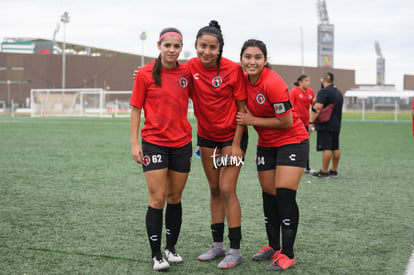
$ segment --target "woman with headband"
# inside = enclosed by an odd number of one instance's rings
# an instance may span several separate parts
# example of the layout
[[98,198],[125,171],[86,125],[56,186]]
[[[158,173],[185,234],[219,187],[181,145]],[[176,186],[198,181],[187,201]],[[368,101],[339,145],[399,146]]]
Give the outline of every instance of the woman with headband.
[[[172,28],[167,28],[161,31],[158,46],[160,53],[157,59],[140,69],[135,78],[130,104],[132,106],[130,122],[130,127],[132,154],[134,160],[142,165],[147,184],[149,196],[149,204],[146,215],[146,227],[152,255],[153,270],[168,270],[169,263],[178,263],[184,261],[175,248],[179,236],[182,220],[181,196],[187,180],[190,169],[192,153],[192,129],[187,119],[188,103],[191,79],[191,75],[188,69],[177,61],[183,46],[182,36],[179,30]],[[165,259],[161,251],[161,235],[163,224],[163,210],[166,204],[165,214],[166,234]],[[142,108],[145,116],[144,126],[141,130],[142,147],[138,144],[139,127]]]
[[[210,199],[211,229],[213,242],[208,251],[197,257],[201,261],[208,261],[222,257],[225,258],[218,264],[218,268],[228,269],[239,265],[242,260],[240,251],[241,231],[241,213],[240,206],[236,191],[237,180],[243,163],[248,141],[247,128],[236,124],[235,117],[237,112],[244,112],[246,96],[246,86],[243,76],[242,68],[236,63],[222,57],[224,41],[220,26],[217,21],[212,20],[209,25],[202,28],[197,33],[195,45],[197,56],[189,60],[185,65],[191,72],[192,76],[192,98],[198,128],[197,143],[200,149],[200,155],[202,163],[210,188]],[[224,223],[227,219],[230,248],[227,253],[224,247]]]

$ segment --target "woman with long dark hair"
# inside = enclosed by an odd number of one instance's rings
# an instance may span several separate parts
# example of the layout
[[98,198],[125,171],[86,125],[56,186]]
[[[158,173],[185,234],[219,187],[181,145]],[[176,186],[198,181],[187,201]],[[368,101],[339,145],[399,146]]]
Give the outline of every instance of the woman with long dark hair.
[[[197,124],[197,144],[200,148],[200,152],[202,163],[210,188],[210,200],[211,228],[213,243],[208,251],[200,255],[198,259],[202,261],[206,261],[225,256],[223,260],[218,264],[218,268],[233,268],[242,262],[240,250],[241,232],[241,210],[236,191],[236,186],[238,177],[247,147],[248,138],[246,127],[237,125],[235,120],[236,112],[244,112],[246,96],[246,88],[242,68],[236,63],[222,57],[224,41],[220,26],[217,21],[213,20],[208,25],[202,28],[197,33],[195,45],[197,57],[190,59],[185,66],[190,70],[193,77],[192,97]],[[230,248],[226,254],[223,243],[224,227],[225,220],[227,220]]]
[[[260,40],[250,39],[244,43],[240,54],[241,64],[244,70],[247,84],[247,104],[246,113],[239,112],[236,119],[238,124],[244,126],[253,125],[258,134],[256,161],[259,181],[262,189],[263,205],[266,229],[269,245],[263,247],[257,254],[253,255],[253,260],[259,261],[272,259],[272,263],[265,268],[269,270],[284,270],[295,265],[295,258],[293,250],[299,219],[299,212],[296,200],[296,193],[308,158],[309,144],[308,140],[309,136],[303,124],[297,116],[290,102],[288,86],[278,74],[270,69],[267,60],[267,52],[266,45]],[[282,243],[280,243],[280,232],[282,236]]]
[[[298,77],[298,79],[294,84],[296,87],[290,91],[290,99],[293,106],[298,116],[305,126],[306,130],[309,132],[310,110],[315,100],[315,96],[313,90],[309,88],[310,82],[310,76],[303,74]],[[311,174],[316,171],[311,170],[309,163],[309,157],[304,171],[304,172]]]
[[[151,250],[153,270],[167,270],[170,262],[178,263],[184,261],[175,248],[179,236],[182,219],[181,197],[190,169],[192,153],[192,129],[187,119],[188,102],[190,91],[191,75],[188,69],[177,61],[183,45],[181,32],[173,27],[162,30],[157,44],[160,54],[156,60],[141,68],[136,76],[130,103],[132,107],[130,122],[130,127],[132,154],[134,160],[142,165],[147,184],[149,196],[149,204],[146,215],[146,227]],[[163,223],[163,210],[166,204],[165,220],[166,230],[166,244],[164,252],[166,259],[162,256],[161,247],[161,235]],[[142,147],[138,143],[139,128],[142,108],[145,116],[144,126],[141,130]]]

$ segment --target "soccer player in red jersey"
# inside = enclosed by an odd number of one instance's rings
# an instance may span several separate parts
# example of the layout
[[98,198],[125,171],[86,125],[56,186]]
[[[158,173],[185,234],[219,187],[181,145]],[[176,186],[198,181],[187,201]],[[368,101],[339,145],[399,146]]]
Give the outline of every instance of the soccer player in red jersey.
[[[190,59],[185,66],[190,70],[193,77],[192,86],[192,99],[197,120],[198,136],[197,144],[200,148],[201,161],[210,187],[211,228],[213,239],[213,243],[208,251],[199,256],[199,260],[206,261],[225,256],[223,260],[218,264],[218,268],[232,268],[241,263],[240,243],[241,237],[241,210],[236,191],[236,186],[238,177],[247,147],[248,136],[245,127],[236,124],[235,117],[237,112],[243,112],[246,98],[246,85],[244,80],[242,68],[236,63],[222,57],[224,43],[220,25],[214,20],[198,31],[195,44],[197,57]],[[229,229],[230,248],[226,255],[223,244],[224,226],[225,218]]]
[[[148,188],[149,198],[149,204],[146,216],[146,225],[148,237],[152,253],[153,270],[165,270],[169,268],[169,262],[183,262],[182,258],[177,252],[175,248],[181,228],[182,216],[181,198],[187,179],[190,168],[192,153],[192,129],[187,119],[187,114],[191,80],[191,74],[187,68],[177,61],[183,45],[181,32],[174,28],[167,28],[161,31],[158,46],[160,53],[159,57],[154,61],[140,69],[136,76],[130,103],[132,107],[130,121],[130,127],[132,154],[133,158],[137,163],[142,164]],[[165,259],[161,252],[161,234],[163,223],[163,210],[166,202],[166,235]],[[139,127],[142,108],[144,110],[145,120],[141,131],[142,147],[138,144]]]
[[[240,243],[241,239],[241,212],[236,190],[237,181],[247,148],[248,136],[246,127],[237,125],[235,120],[236,112],[245,112],[246,86],[242,68],[236,63],[222,57],[224,42],[220,26],[217,21],[212,20],[209,25],[202,28],[197,33],[195,45],[197,57],[190,59],[185,65],[190,71],[192,75],[191,92],[190,96],[193,101],[198,130],[197,143],[200,149],[200,155],[204,171],[208,181],[210,189],[211,230],[213,239],[213,243],[208,251],[200,255],[198,259],[202,261],[208,261],[220,257],[225,257],[218,265],[219,268],[232,268],[241,263]],[[223,240],[225,218],[229,229],[230,248],[226,256]],[[139,67],[134,73],[134,78],[138,71]],[[230,157],[223,160],[224,156]]]
[[[265,246],[251,258],[256,261],[272,259],[272,263],[265,268],[269,270],[284,270],[296,264],[293,250],[299,219],[299,212],[296,200],[296,193],[307,161],[309,148],[309,136],[303,124],[296,114],[290,103],[288,86],[278,74],[270,69],[267,60],[267,52],[266,45],[260,40],[251,39],[245,42],[241,51],[241,64],[246,73],[247,89],[247,113],[238,112],[236,118],[238,125],[253,125],[258,134],[258,140],[256,160],[259,181],[262,188],[264,214],[269,246]],[[280,242],[280,228],[282,235],[282,246]]]
[[413,98],[412,113],[412,121],[413,135],[413,141],[414,139],[414,98]]
[[[309,127],[310,109],[314,103],[315,97],[313,90],[309,88],[310,82],[310,77],[304,74],[299,76],[297,80],[294,84],[297,88],[292,89],[290,93],[290,100],[294,108],[300,119],[304,124],[307,131],[309,132]],[[309,157],[304,171],[306,173],[310,173],[315,172],[310,169],[309,162]]]

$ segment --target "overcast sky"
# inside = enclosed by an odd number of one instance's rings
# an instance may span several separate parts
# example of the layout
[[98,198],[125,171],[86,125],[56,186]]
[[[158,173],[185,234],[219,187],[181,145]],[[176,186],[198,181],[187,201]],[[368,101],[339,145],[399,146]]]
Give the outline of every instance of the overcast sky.
[[[66,10],[70,16],[70,22],[66,26],[66,42],[138,54],[143,51],[145,55],[154,57],[158,55],[156,44],[161,28],[173,26],[179,28],[184,35],[184,51],[194,56],[194,42],[197,31],[212,19],[218,20],[222,27],[225,41],[224,56],[238,62],[240,49],[244,41],[250,38],[262,39],[267,45],[270,63],[285,65],[302,65],[301,44],[301,27],[303,31],[304,59],[304,66],[317,66],[317,26],[319,22],[316,5],[317,0],[213,0],[205,1],[183,0],[168,1],[162,0],[109,0],[105,1],[87,0],[45,0],[41,1],[25,0],[0,0],[0,39],[7,37],[26,37],[52,39],[57,22]],[[396,84],[397,88],[402,89],[404,73],[414,75],[414,0],[380,0],[372,1],[350,0],[325,0],[330,23],[334,24],[334,68],[351,69],[356,70],[356,83],[361,84],[374,84],[376,80],[376,56],[374,42],[378,41],[386,61],[386,69],[385,80],[387,84]],[[142,31],[146,31],[147,38],[143,44],[139,37]],[[58,41],[63,41],[63,27],[56,36]]]

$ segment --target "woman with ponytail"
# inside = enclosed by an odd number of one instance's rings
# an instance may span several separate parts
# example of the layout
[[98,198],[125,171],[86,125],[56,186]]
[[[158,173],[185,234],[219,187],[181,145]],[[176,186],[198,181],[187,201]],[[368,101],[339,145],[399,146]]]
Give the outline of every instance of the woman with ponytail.
[[[181,196],[186,183],[190,168],[192,153],[192,129],[187,119],[188,102],[190,92],[191,74],[187,68],[177,61],[182,49],[183,42],[181,32],[174,28],[167,28],[161,31],[157,44],[160,54],[156,60],[139,69],[135,79],[130,104],[132,106],[130,122],[131,148],[133,159],[138,163],[142,165],[147,184],[149,196],[149,204],[146,215],[146,227],[152,255],[153,270],[168,270],[169,263],[178,263],[184,261],[178,253],[175,246],[179,236],[182,219]],[[163,210],[166,204],[165,220],[166,228],[166,233],[165,259],[161,254],[161,235],[163,224]],[[144,126],[141,130],[142,148],[139,144],[138,139],[141,114],[143,108],[145,117]]]
[[[304,74],[299,76],[297,80],[294,84],[297,88],[292,89],[290,93],[290,99],[293,106],[300,119],[304,124],[307,131],[309,132],[310,110],[315,100],[315,96],[313,90],[309,88],[310,82],[310,77]],[[309,157],[304,171],[304,172],[310,174],[316,171],[310,169],[309,162]]]
[[[240,251],[241,231],[241,210],[236,191],[237,180],[243,163],[248,141],[247,128],[236,124],[235,116],[237,112],[245,112],[246,88],[242,68],[234,62],[222,57],[224,41],[220,26],[217,21],[211,20],[209,25],[201,28],[197,33],[195,47],[198,56],[191,59],[184,65],[192,74],[192,87],[190,96],[193,102],[198,131],[197,140],[203,167],[210,187],[211,230],[213,239],[213,243],[208,251],[197,257],[201,261],[209,261],[221,257],[225,258],[218,264],[218,268],[228,269],[239,265],[242,260]],[[225,220],[227,220],[230,248],[226,254],[223,241]],[[136,76],[138,69],[133,75]]]
[[[202,163],[210,188],[211,231],[213,239],[213,243],[208,251],[199,256],[199,261],[209,261],[219,257],[225,258],[218,264],[218,268],[231,269],[242,262],[240,250],[241,232],[241,210],[236,191],[236,185],[247,147],[248,137],[246,127],[237,125],[235,118],[237,112],[244,112],[246,97],[246,86],[243,76],[242,68],[234,62],[222,57],[224,41],[220,26],[217,21],[212,20],[209,25],[202,28],[197,33],[195,45],[197,57],[190,59],[185,66],[190,70],[193,77],[193,88],[191,97],[193,101],[198,130],[197,145],[199,146]],[[230,247],[227,254],[223,244],[224,228],[225,219],[227,220],[228,232]]]

